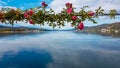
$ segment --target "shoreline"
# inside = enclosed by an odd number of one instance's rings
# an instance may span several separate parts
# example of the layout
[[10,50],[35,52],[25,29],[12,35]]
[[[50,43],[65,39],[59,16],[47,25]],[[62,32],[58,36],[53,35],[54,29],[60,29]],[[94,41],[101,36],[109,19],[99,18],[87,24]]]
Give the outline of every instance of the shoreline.
[[0,34],[8,34],[21,33],[39,33],[44,31],[34,30],[32,31],[0,31]]

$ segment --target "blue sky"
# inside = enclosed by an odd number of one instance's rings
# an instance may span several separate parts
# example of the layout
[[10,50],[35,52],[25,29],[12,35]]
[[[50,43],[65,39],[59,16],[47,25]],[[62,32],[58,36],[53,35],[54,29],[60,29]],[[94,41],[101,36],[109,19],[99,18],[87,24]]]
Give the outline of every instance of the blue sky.
[[41,5],[41,2],[45,1],[48,5],[49,3],[49,7],[52,8],[57,12],[60,12],[58,11],[63,10],[61,9],[65,7],[65,3],[70,2],[74,4],[72,5],[78,9],[75,10],[78,10],[83,6],[87,5],[90,6],[91,9],[94,9],[100,6],[101,6],[107,10],[111,9],[115,9],[120,10],[119,5],[120,7],[120,0],[0,0],[0,7],[12,7],[16,8],[25,9],[36,7]]
[[[56,13],[59,13],[64,7],[65,9],[65,3],[69,2],[73,3],[73,7],[76,7],[76,11],[79,11],[81,7],[85,6],[86,5],[90,6],[90,10],[94,10],[93,11],[100,6],[106,10],[114,9],[118,9],[116,10],[120,11],[120,6],[119,8],[120,4],[120,0],[0,0],[0,8],[3,7],[10,7],[14,8],[27,9],[39,6],[41,5],[41,2],[45,1],[48,5],[48,7],[54,9]],[[98,20],[95,20],[99,22],[99,24],[110,23],[117,21],[120,21],[120,17],[119,17],[115,20],[110,20],[108,17],[105,22],[101,20],[105,20],[106,19],[102,18]],[[17,24],[15,25],[27,26],[31,26],[30,24],[26,24],[23,22],[19,23],[21,24]],[[85,21],[85,25],[88,26],[94,26],[94,24],[89,23],[91,22]],[[67,26],[68,28],[71,26],[67,24],[66,28]],[[44,27],[48,27],[47,24],[46,26],[42,26]],[[34,24],[35,27],[39,25],[37,25],[35,26]]]
[[10,6],[8,7],[13,7],[23,9],[27,9],[39,6],[42,5],[40,3],[44,1],[49,4],[50,2],[51,4],[52,0],[0,0],[1,4],[0,2],[0,6],[6,7]]

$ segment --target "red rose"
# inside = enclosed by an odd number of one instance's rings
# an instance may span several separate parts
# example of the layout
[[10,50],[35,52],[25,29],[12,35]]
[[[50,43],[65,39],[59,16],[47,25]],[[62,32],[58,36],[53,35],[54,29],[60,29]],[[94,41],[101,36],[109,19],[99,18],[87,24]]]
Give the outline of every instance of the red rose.
[[91,11],[87,14],[90,16],[94,16],[95,13]]
[[30,17],[26,11],[24,14],[24,17],[28,19],[29,17],[30,19]]
[[33,15],[35,13],[31,10],[28,11],[29,15]]
[[84,26],[83,22],[80,22],[78,26],[78,29],[82,30],[83,28],[84,30]]
[[72,8],[72,3],[70,3],[70,8]]
[[42,6],[47,7],[48,5],[44,2],[42,2]]
[[75,21],[77,18],[77,16],[72,16],[72,20]]
[[65,4],[67,8],[72,8],[72,3],[69,3],[69,2]]
[[66,3],[66,5],[65,3],[66,7],[68,7],[70,3]]
[[68,14],[71,14],[72,12],[72,8],[68,8],[67,11]]
[[29,21],[30,24],[34,24],[34,22],[32,19],[30,20]]

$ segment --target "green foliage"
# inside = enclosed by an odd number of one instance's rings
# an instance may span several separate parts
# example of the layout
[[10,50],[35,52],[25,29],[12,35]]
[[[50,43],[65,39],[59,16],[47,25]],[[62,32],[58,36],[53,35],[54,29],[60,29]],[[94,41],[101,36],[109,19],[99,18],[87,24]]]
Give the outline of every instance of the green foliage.
[[112,18],[115,18],[115,16],[117,13],[118,12],[114,9],[112,10],[110,10],[110,15],[108,15]]
[[[65,8],[60,12],[62,13],[58,13],[56,14],[53,9],[49,8],[51,9],[47,10],[46,11],[46,7],[38,6],[40,7],[35,8],[31,8],[32,11],[34,11],[34,14],[30,16],[30,18],[26,18],[24,17],[24,13],[28,11],[30,9],[28,9],[24,11],[19,9],[3,8],[0,10],[0,22],[7,23],[9,23],[13,25],[15,22],[21,21],[25,21],[27,22],[31,19],[34,21],[34,24],[38,24],[43,25],[46,23],[50,26],[52,26],[54,28],[58,26],[58,27],[65,26],[66,21],[67,23],[71,23],[71,26],[75,27],[78,26],[79,23],[84,21],[87,20],[91,21],[96,24],[97,22],[93,19],[96,18],[100,18],[98,17],[104,15],[104,8],[103,10],[100,6],[98,9],[96,9],[94,13],[96,14],[92,16],[89,15],[90,10],[85,11],[87,10],[85,9],[90,7],[86,6],[83,6],[85,7],[81,8],[79,12],[75,12],[74,9],[76,8],[72,7],[73,10],[71,14],[68,14],[67,11],[67,7],[65,10]],[[118,12],[114,9],[115,10],[110,10],[109,17],[111,18],[115,18],[115,16],[117,13]],[[73,21],[75,20],[72,20],[72,17],[73,15],[77,16],[77,20]]]

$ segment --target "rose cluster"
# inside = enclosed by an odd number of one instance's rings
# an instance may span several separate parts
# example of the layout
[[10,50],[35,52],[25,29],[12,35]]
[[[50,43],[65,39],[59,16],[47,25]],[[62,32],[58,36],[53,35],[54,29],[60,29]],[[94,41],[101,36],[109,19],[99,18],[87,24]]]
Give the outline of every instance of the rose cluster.
[[29,20],[30,25],[31,24],[34,24],[34,22],[31,18],[31,17],[34,13],[33,10],[28,10],[30,11],[26,11],[24,14],[24,17]]
[[[72,3],[66,3],[65,5],[67,8],[66,12],[69,14],[72,14],[73,12],[73,8]],[[81,22],[79,23],[77,28],[81,30],[84,29],[84,25],[83,22]],[[77,20],[77,16],[75,15],[74,15],[71,17],[73,21],[76,21]],[[94,16],[94,12],[91,11],[89,12],[88,13],[89,16]]]
[[[34,13],[34,11],[32,10],[28,10],[30,11],[26,11],[24,14],[24,17],[29,20],[30,25],[31,24],[34,24],[34,22],[31,18],[31,17]],[[48,6],[45,2],[42,2],[42,6],[45,8]]]
[[[61,12],[56,14],[52,8],[48,9],[47,6],[49,5],[44,2],[43,3],[42,1],[41,6],[30,9],[28,9],[24,11],[24,10],[9,8],[4,8],[0,9],[0,22],[8,24],[6,23],[11,23],[9,24],[14,25],[15,22],[22,21],[27,21],[31,24],[36,24],[45,25],[43,24],[47,22],[48,25],[54,27],[52,28],[59,26],[57,27],[65,26],[65,22],[67,21],[67,22],[71,23],[71,26],[76,27],[81,30],[84,29],[84,22],[82,21],[88,20],[93,22],[94,23],[98,23],[93,19],[95,18],[99,18],[99,14],[100,16],[103,15],[101,16],[105,15],[109,16],[111,18],[115,18],[116,15],[119,15],[115,9],[114,10],[110,10],[108,14],[104,13],[104,8],[103,10],[100,6],[97,10],[96,8],[94,12],[90,10],[87,11],[84,9],[90,6],[84,6],[77,12],[75,12],[74,8],[72,3],[69,3],[69,2],[65,4],[66,8],[64,8]],[[46,9],[47,7],[47,11]]]
[[[72,3],[66,3],[65,6],[67,7],[66,11],[67,13],[72,15],[71,19],[72,21],[76,21],[78,18],[75,14],[74,16],[73,7]],[[30,24],[34,24],[34,22],[31,18],[31,17],[34,13],[34,11],[33,10],[29,10],[25,12],[24,15],[25,18],[28,19]],[[78,27],[77,28],[81,30],[84,29],[84,23],[81,21],[78,25]],[[49,5],[44,2],[42,2],[41,5],[45,8]],[[94,16],[94,12],[91,11],[89,12],[88,13],[89,16]]]

